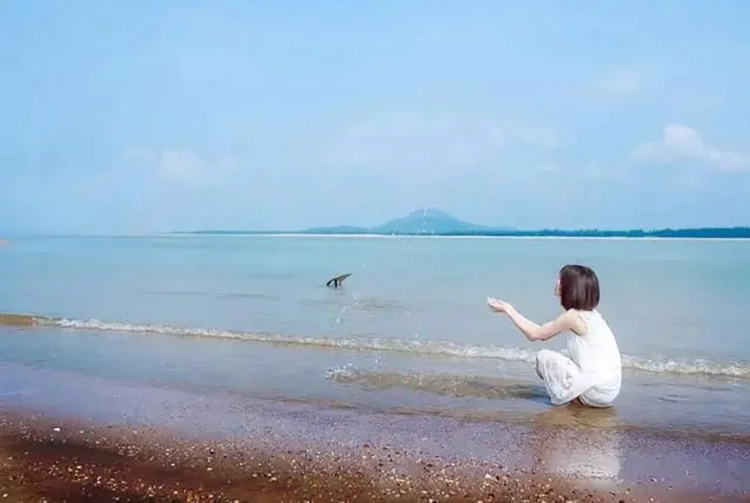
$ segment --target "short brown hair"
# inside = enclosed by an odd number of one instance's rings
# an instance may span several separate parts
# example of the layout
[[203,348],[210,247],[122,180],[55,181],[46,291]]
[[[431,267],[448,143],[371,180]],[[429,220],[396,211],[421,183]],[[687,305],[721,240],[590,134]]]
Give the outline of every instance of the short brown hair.
[[565,266],[559,271],[561,304],[565,310],[573,309],[587,311],[591,311],[598,306],[600,299],[600,290],[598,278],[594,271],[591,268],[581,265],[574,264]]

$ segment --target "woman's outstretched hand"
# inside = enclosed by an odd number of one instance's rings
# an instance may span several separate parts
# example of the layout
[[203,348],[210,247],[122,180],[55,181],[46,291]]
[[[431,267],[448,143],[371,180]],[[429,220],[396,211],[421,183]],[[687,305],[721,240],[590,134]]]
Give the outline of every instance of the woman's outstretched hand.
[[509,303],[490,297],[488,297],[487,300],[490,309],[497,313],[506,313],[511,307]]

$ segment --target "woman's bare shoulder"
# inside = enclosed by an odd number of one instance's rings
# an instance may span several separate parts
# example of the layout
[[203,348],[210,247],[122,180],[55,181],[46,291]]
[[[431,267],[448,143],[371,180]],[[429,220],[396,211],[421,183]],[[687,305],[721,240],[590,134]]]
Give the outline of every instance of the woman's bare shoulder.
[[569,309],[564,314],[573,332],[580,336],[586,335],[588,328],[588,320],[586,314],[588,313],[575,309]]

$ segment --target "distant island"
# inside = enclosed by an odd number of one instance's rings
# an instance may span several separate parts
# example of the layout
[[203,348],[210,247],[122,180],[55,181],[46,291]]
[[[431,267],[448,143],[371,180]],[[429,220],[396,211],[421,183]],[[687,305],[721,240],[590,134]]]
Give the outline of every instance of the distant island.
[[551,229],[529,230],[520,230],[508,227],[488,227],[467,222],[454,217],[436,208],[425,208],[415,210],[404,216],[374,227],[366,227],[342,225],[338,226],[311,228],[294,231],[205,230],[190,231],[184,232],[176,231],[171,234],[218,235],[259,235],[263,234],[310,235],[375,235],[398,236],[440,236],[531,237],[562,237],[685,238],[725,239],[750,238],[750,227],[733,227],[662,229],[647,230],[643,229],[619,230],[585,229],[573,230]]

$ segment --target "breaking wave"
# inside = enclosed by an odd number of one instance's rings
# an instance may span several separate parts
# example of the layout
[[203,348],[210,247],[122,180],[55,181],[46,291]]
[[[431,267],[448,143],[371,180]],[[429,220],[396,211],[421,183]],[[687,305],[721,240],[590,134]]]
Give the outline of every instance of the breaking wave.
[[[27,326],[49,326],[71,330],[107,331],[130,333],[147,333],[183,336],[225,338],[271,344],[329,347],[365,351],[389,351],[415,354],[503,360],[533,363],[536,350],[489,345],[462,344],[447,341],[413,340],[404,340],[392,338],[342,338],[319,336],[296,336],[258,332],[148,324],[132,324],[124,322],[110,322],[93,319],[84,320],[15,314],[0,314],[0,325]],[[623,367],[658,374],[688,374],[710,376],[721,376],[750,379],[750,361],[721,362],[699,359],[687,359],[623,355]]]

